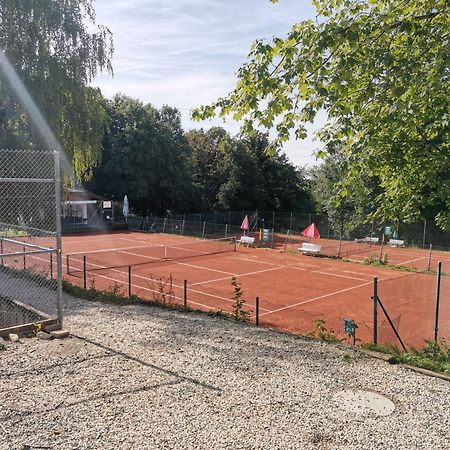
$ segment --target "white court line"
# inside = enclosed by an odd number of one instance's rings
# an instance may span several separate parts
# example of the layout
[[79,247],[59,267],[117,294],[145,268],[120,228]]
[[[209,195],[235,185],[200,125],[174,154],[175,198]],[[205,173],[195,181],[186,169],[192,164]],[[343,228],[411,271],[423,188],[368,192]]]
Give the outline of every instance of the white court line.
[[[238,278],[245,276],[263,273],[265,272],[277,270],[282,269],[282,267],[274,267],[276,268],[265,269],[258,271],[247,273],[240,274],[234,275]],[[229,277],[225,277],[221,278],[210,280],[190,284],[190,286],[194,286],[201,285],[218,281],[229,279]],[[302,269],[305,270],[307,269]]]
[[[358,278],[346,275],[325,272],[317,270],[311,270],[298,267],[294,266],[286,265],[278,266],[280,265],[276,266],[280,268],[285,268],[297,270],[308,271],[315,273],[327,275],[336,277],[352,279],[360,281],[366,281],[366,279],[364,278]],[[248,260],[244,258],[236,258],[242,260],[254,262],[258,262],[260,261],[256,261]],[[261,263],[275,266],[277,264],[262,262]],[[317,266],[309,266],[312,267],[319,267]]]
[[[197,290],[193,289],[190,289],[190,292],[194,292],[203,295],[231,303],[235,303],[235,301],[215,294],[212,294]],[[96,276],[108,279],[113,281],[122,283],[126,283],[126,281],[111,278],[97,273]],[[142,275],[138,275],[134,273],[132,278],[139,278],[148,281],[153,281],[153,279]],[[156,292],[158,291],[151,290],[142,286],[133,283],[131,285],[141,289],[148,290],[152,292]],[[123,275],[127,275],[127,273],[113,268],[108,268],[108,270],[119,273]],[[101,269],[105,267],[97,264],[91,264]],[[184,287],[177,285],[173,284],[174,287],[181,289]],[[76,262],[81,263],[83,261],[74,259]],[[271,311],[264,308],[260,308],[260,310]],[[207,306],[200,303],[195,303],[200,305]],[[211,309],[216,309],[213,307],[207,307]],[[178,299],[181,297],[174,296]],[[196,302],[189,302],[194,303]]]
[[[66,256],[79,255],[83,255],[97,253],[114,252],[118,252],[126,250],[141,249],[144,247],[140,246],[131,246],[133,247],[113,248],[99,250],[85,251],[83,251],[70,253],[66,254]],[[158,248],[165,247],[161,244],[156,244],[152,245],[148,245],[148,248]],[[154,257],[153,257],[153,259],[159,259]]]
[[342,293],[365,286],[372,285],[374,281],[370,281],[365,283],[338,291],[337,291],[327,294],[299,302],[288,306],[273,310],[272,311],[261,314],[260,313],[260,317],[264,315],[266,315],[278,312],[284,310],[293,308],[293,307],[316,301],[325,298],[337,295],[338,294]]
[[423,257],[419,257],[409,260],[400,262],[394,265],[402,265],[406,264],[410,262],[417,261],[422,259],[429,258],[426,256],[421,256]]
[[315,273],[327,275],[344,278],[352,279],[360,281],[367,281],[366,279],[354,277],[346,275],[335,274],[321,271],[314,271]]
[[[187,263],[183,263],[179,261],[173,260],[166,260],[168,261],[161,260],[162,262],[166,262],[170,264],[173,264],[182,265],[198,269],[216,272],[229,275],[232,276],[236,276],[236,274],[228,272],[210,268],[207,268]],[[130,252],[124,251],[119,250],[118,252],[134,256],[139,256],[141,257],[155,260],[156,259],[158,260],[159,258],[152,257],[138,254]]]

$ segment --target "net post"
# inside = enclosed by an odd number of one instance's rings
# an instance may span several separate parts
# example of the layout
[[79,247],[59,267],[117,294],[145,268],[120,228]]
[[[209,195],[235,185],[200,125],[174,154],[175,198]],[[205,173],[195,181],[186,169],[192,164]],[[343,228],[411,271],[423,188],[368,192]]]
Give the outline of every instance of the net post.
[[235,235],[233,238],[233,251],[237,251],[237,240]]
[[86,264],[86,255],[83,255],[83,287],[85,291],[87,288],[87,281]]
[[202,238],[206,237],[205,236],[205,231],[206,223],[204,220],[203,224],[202,233]]
[[69,254],[66,255],[66,260],[67,274],[70,274],[70,267],[69,258]]
[[428,265],[427,270],[430,271],[431,267],[432,250],[432,244],[430,244],[429,248]]
[[187,280],[184,280],[183,302],[185,308],[187,308]]
[[273,250],[274,244],[274,228],[272,228],[271,239],[271,247]]
[[25,256],[26,248],[24,244],[23,249],[24,254],[23,257],[23,270],[26,270],[26,254]]
[[128,268],[128,297],[131,298],[132,294],[132,272],[131,265],[129,265]]
[[374,276],[373,285],[373,307],[374,305],[373,314],[373,321],[374,325],[373,332],[373,343],[376,345],[378,342],[378,288],[378,278]]
[[167,218],[164,218],[163,226],[163,230],[162,233],[165,233]]
[[442,265],[441,261],[438,262],[437,273],[436,294],[436,306],[435,315],[434,336],[434,340],[437,341],[438,337],[439,314],[440,304],[440,297],[441,275]]
[[259,326],[259,298],[257,295],[256,300],[256,306],[255,304],[256,315],[255,320],[256,326]]
[[341,249],[342,243],[342,239],[340,236],[339,242],[338,253],[337,257],[340,258],[341,256]]

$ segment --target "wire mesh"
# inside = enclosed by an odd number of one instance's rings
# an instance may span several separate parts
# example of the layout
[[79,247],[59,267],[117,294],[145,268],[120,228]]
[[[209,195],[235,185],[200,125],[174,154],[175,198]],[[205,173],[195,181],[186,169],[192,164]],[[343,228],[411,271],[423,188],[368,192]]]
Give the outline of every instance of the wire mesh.
[[60,268],[58,268],[58,207],[59,177],[56,163],[58,155],[53,152],[37,152],[0,149],[0,317],[0,330],[12,327],[19,327],[39,321],[62,320],[60,297]]

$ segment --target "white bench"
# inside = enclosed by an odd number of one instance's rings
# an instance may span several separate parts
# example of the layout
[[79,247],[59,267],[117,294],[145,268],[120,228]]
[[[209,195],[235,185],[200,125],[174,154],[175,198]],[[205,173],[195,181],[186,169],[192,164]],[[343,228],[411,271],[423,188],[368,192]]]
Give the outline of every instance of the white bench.
[[236,241],[237,243],[249,246],[254,244],[255,238],[250,236],[241,236],[239,240]]
[[404,240],[392,239],[389,240],[389,245],[395,247],[400,247],[404,246]]
[[302,254],[317,254],[319,253],[321,249],[321,245],[314,244],[308,243],[303,243],[301,247],[299,249]]
[[377,237],[366,237],[362,240],[365,242],[372,244],[377,244],[379,242],[379,238]]

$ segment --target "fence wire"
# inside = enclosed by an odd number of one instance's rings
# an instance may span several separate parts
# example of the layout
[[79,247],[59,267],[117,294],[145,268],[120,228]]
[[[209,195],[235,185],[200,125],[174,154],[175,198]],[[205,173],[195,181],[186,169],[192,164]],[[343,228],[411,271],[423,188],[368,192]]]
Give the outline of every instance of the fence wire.
[[60,244],[60,201],[59,154],[55,152],[0,149],[0,330],[0,334],[4,335],[13,329],[19,332],[26,329],[26,326],[38,322],[45,324],[62,323]]

